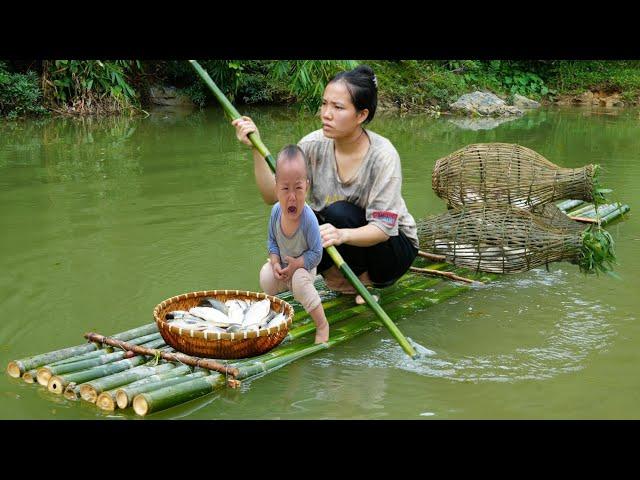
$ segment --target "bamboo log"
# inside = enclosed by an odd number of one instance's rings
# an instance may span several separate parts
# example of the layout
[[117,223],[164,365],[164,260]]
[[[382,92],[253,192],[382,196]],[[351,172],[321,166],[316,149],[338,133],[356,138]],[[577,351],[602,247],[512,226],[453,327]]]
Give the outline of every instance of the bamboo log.
[[459,276],[451,272],[441,271],[432,269],[420,268],[411,266],[410,269],[411,271],[419,273],[424,273],[432,275],[440,276],[452,279],[452,280],[461,281],[472,284],[483,285],[483,282],[478,281],[464,277]]
[[210,375],[209,371],[203,370],[200,371],[181,375],[144,384],[129,388],[128,386],[117,390],[115,395],[118,407],[122,409],[126,408],[136,396],[142,393],[146,393],[172,386]]
[[575,200],[569,199],[571,200],[566,200],[556,203],[556,206],[560,209],[566,213],[567,211],[585,203],[583,200]]
[[[136,354],[131,351],[125,351],[123,350],[87,359],[50,366],[45,366],[38,369],[37,378],[39,385],[47,386],[50,378],[54,375],[61,375],[87,369],[119,360],[132,357]],[[150,348],[164,344],[164,340],[157,342],[161,338],[161,334],[157,332],[134,339],[128,342],[134,344],[147,344],[146,346]]]
[[425,258],[429,260],[435,261],[439,262],[446,261],[446,256],[442,255],[438,255],[422,251],[418,251],[418,256]]
[[55,375],[51,377],[48,383],[47,388],[51,393],[62,394],[67,386],[72,383],[79,384],[87,382],[91,380],[116,373],[138,366],[147,361],[143,356],[137,356],[130,359],[121,360],[115,362],[62,376]]
[[27,383],[31,384],[35,383],[37,376],[37,369],[33,369],[26,372],[22,375],[22,379]]
[[91,403],[95,403],[99,394],[106,390],[112,389],[155,374],[162,373],[177,367],[171,363],[163,363],[155,366],[144,365],[111,375],[97,379],[93,381],[87,382],[80,385],[80,394],[82,399]]
[[[154,375],[111,390],[110,392],[115,399],[119,408],[123,409],[127,407],[137,393],[141,393],[144,391],[138,389],[157,382],[161,382],[180,377],[181,378],[193,372],[190,367],[186,365],[181,365],[167,372]],[[198,370],[207,374],[210,372],[207,370]]]
[[598,223],[596,219],[591,218],[575,216],[569,216],[570,219],[576,221],[584,223]]
[[174,406],[202,396],[225,384],[225,376],[218,373],[212,373],[211,375],[195,379],[149,392],[139,394],[134,397],[133,402],[133,408],[136,414],[142,416]]
[[605,224],[610,222],[620,217],[630,210],[629,206],[625,204],[626,205],[621,205],[620,208],[613,211],[608,214],[602,218],[601,219],[601,224]]
[[[87,343],[80,345],[70,347],[12,361],[8,364],[7,373],[14,378],[19,378],[25,371],[32,370],[47,364],[99,349],[95,343]],[[123,332],[117,334],[112,337],[125,341],[150,333],[157,332],[157,325],[152,323]]]
[[88,339],[134,351],[136,353],[144,355],[154,355],[159,354],[164,359],[171,362],[178,362],[196,367],[200,367],[216,371],[230,375],[235,375],[237,372],[233,369],[219,363],[214,360],[194,357],[178,352],[172,353],[162,352],[130,344],[91,332],[83,335]]

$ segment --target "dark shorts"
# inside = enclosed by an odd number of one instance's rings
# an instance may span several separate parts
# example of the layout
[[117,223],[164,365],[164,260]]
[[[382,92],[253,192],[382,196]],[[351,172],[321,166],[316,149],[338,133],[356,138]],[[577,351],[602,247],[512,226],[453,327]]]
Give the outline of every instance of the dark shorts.
[[[419,251],[403,233],[399,231],[399,235],[390,237],[387,241],[368,247],[358,247],[345,244],[335,247],[356,275],[368,272],[375,287],[380,288],[392,285],[408,270]],[[339,201],[330,205],[320,212],[314,212],[320,224],[329,223],[338,228],[357,228],[367,225],[365,210],[351,203],[344,201]],[[329,255],[323,249],[323,255],[320,263],[316,271],[320,274],[335,264]]]

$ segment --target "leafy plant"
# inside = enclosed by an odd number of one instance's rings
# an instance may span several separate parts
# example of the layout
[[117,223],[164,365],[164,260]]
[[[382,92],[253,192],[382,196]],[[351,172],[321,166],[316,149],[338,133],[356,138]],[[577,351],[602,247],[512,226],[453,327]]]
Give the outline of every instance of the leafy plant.
[[26,115],[40,115],[48,113],[42,104],[42,92],[40,88],[38,76],[32,70],[25,73],[17,73],[9,72],[5,63],[0,61],[0,115],[4,115],[12,119]]

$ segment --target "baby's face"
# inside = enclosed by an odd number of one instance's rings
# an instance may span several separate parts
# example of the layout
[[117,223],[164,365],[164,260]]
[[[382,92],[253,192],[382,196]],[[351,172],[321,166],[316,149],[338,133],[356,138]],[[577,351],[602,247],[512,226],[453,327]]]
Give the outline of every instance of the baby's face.
[[295,220],[299,218],[303,211],[308,185],[308,181],[306,175],[306,170],[302,159],[297,159],[284,162],[278,166],[278,174],[276,182],[277,197],[280,204],[283,215],[290,219]]

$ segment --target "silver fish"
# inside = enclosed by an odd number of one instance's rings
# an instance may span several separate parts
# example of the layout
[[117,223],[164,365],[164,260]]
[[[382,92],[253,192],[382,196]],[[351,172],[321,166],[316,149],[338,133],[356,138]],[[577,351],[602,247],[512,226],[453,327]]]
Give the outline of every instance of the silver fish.
[[243,327],[247,328],[257,326],[259,326],[269,314],[270,310],[271,303],[267,298],[258,302],[253,303],[245,313],[243,323]]
[[226,315],[228,314],[227,307],[225,304],[211,297],[206,297],[199,302],[198,307],[211,307],[215,309],[220,311]]

